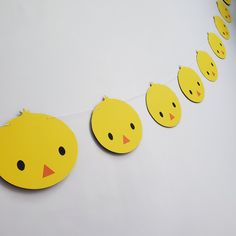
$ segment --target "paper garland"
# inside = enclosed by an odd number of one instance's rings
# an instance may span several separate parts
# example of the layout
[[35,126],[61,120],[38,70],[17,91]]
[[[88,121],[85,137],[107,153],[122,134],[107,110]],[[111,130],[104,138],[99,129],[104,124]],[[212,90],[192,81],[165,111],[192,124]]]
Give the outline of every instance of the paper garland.
[[181,108],[180,103],[177,97],[173,91],[171,89],[164,85],[158,84],[154,84],[152,83],[146,94],[146,102],[147,108],[150,114],[155,121],[161,125],[165,127],[172,127],[176,126],[179,122],[181,117]]
[[[78,144],[75,136],[68,126],[63,122],[56,118],[45,114],[37,114],[23,111],[21,115],[0,128],[1,157],[0,160],[0,176],[8,182],[18,187],[29,189],[40,189],[52,186],[63,180],[70,172],[75,164],[78,153]],[[91,120],[91,126],[93,133],[99,144],[109,151],[120,154],[128,153],[134,150],[140,143],[142,136],[142,123],[137,113],[130,105],[123,101],[116,99],[112,99],[105,97],[103,101],[96,106],[92,113]],[[173,127],[177,125],[181,118],[181,105],[176,95],[171,89],[164,85],[152,83],[146,93],[146,105],[151,117],[159,124],[164,127]],[[180,67],[178,73],[178,84],[183,94],[192,102],[199,103],[204,99],[205,93],[203,82],[195,71],[188,67]],[[213,59],[207,52],[201,51],[197,51],[196,59],[199,69],[206,79],[210,81],[216,81],[218,77],[218,72],[216,64]],[[224,59],[226,56],[226,49],[221,39],[215,33],[208,33],[208,41],[211,48],[217,57]],[[225,22],[218,16],[214,16],[215,26],[222,37],[227,40],[230,38],[230,32]],[[232,19],[229,10],[224,4],[230,5],[231,0],[217,0],[217,6],[222,17],[229,23]]]
[[0,129],[1,156],[0,171],[0,176],[8,182],[18,187],[29,189],[40,189],[52,186],[63,180],[71,171],[77,159],[78,147],[76,137],[68,126],[57,118],[43,114],[36,114],[24,111],[20,116],[12,120],[5,126]]
[[122,154],[130,152],[136,148],[139,144],[142,136],[142,124],[140,119],[138,115],[134,109],[127,103],[117,99],[112,99],[105,97],[103,101],[96,106],[92,114],[91,121],[91,125],[93,133],[98,141],[103,147],[112,152]]

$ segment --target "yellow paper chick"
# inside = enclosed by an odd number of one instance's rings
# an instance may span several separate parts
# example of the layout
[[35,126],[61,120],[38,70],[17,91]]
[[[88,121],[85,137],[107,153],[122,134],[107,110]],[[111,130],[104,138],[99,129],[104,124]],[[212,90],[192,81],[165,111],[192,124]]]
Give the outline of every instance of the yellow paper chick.
[[222,19],[220,16],[214,16],[214,18],[213,16],[216,27],[218,31],[221,35],[224,38],[228,40],[229,38],[230,40],[230,32],[226,24]]
[[233,20],[232,19],[230,12],[225,4],[222,0],[217,0],[217,3],[216,1],[218,9],[223,18],[229,23]]
[[186,97],[191,101],[197,103],[201,102],[204,98],[204,93],[205,95],[203,83],[200,78],[196,72],[192,69],[188,67],[181,67],[179,68],[178,77],[178,82],[181,90]]
[[160,84],[154,84],[152,83],[149,88],[146,94],[146,100],[147,108],[150,114],[155,121],[161,125],[165,127],[172,127],[176,126],[179,122],[181,117],[181,107],[178,99],[174,92],[171,89],[164,85]]
[[15,186],[27,189],[40,189],[49,187],[56,184],[64,179],[70,172],[75,164],[77,158],[78,148],[76,137],[68,126],[57,118],[43,114],[31,113],[23,110],[23,113],[18,117],[12,120],[5,126],[0,129],[1,161],[0,175],[4,179]]
[[203,51],[197,51],[196,57],[197,59],[197,63],[200,70],[206,79],[207,79],[212,82],[217,80],[218,76],[218,72],[216,64],[212,58],[207,52]]
[[97,105],[93,111],[91,120],[91,124],[92,130],[96,138],[101,145],[108,150],[112,152],[121,154],[130,152],[134,150],[139,144],[141,140],[142,134],[142,126],[141,121],[136,111],[127,103],[117,99],[111,99],[106,97],[102,102]]

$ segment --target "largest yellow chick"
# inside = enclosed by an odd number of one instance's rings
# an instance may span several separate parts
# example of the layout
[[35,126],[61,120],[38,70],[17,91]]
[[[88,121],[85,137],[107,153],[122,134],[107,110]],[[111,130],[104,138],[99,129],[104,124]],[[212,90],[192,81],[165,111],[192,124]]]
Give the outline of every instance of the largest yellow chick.
[[24,111],[20,116],[12,120],[5,126],[0,129],[0,142],[1,154],[0,158],[1,164],[0,174],[3,179],[16,186],[27,189],[40,189],[52,186],[64,179],[70,172],[76,162],[78,149],[77,141],[74,134],[68,126],[57,118],[48,115],[32,113]]

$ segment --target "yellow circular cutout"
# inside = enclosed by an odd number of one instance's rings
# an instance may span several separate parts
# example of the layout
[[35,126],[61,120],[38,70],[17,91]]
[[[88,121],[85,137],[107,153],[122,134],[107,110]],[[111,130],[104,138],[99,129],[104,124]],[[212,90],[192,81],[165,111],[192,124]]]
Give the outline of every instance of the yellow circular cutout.
[[128,104],[120,100],[114,99],[106,98],[97,105],[93,111],[91,119],[91,124],[92,130],[97,140],[103,147],[112,152],[122,154],[130,152],[134,150],[139,144],[141,140],[142,134],[142,124],[140,119],[136,111]]
[[201,102],[204,98],[204,86],[200,78],[196,72],[192,69],[187,67],[180,67],[178,74],[178,82],[181,90],[186,97],[191,101],[197,103]]
[[5,126],[0,129],[1,157],[1,162],[0,173],[2,178],[15,186],[27,189],[40,189],[49,187],[56,184],[64,179],[71,171],[77,159],[78,147],[77,141],[75,136],[69,127],[64,123],[56,118],[48,115],[32,113],[24,111],[20,116],[12,120]]
[[171,89],[164,85],[158,84],[151,84],[146,94],[146,100],[147,108],[150,114],[155,121],[161,125],[165,127],[172,127],[176,126],[179,122],[181,117],[181,106],[179,101],[177,97],[173,91]]
[[208,34],[208,41],[211,48],[217,57],[222,58],[220,59],[225,59],[226,57],[226,49],[221,39],[215,34],[211,32],[209,33]]
[[216,27],[218,31],[221,35],[224,38],[228,40],[229,38],[230,40],[230,32],[226,24],[222,19],[220,16],[214,16],[214,18],[213,16]]
[[207,52],[201,51],[197,51],[197,56],[196,54],[197,62],[198,66],[201,72],[204,76],[204,77],[210,81],[216,81],[218,77],[218,72],[216,64],[212,58]]
[[217,6],[220,13],[225,20],[229,23],[233,20],[232,19],[230,12],[225,4],[222,0],[217,0]]
[[223,0],[225,3],[226,4],[229,6],[231,4],[231,0]]

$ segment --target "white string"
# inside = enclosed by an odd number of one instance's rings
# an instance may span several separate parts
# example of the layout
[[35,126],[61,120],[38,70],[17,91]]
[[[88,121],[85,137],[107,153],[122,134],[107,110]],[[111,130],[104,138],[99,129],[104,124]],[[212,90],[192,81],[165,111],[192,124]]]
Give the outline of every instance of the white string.
[[89,109],[87,109],[82,111],[71,113],[67,113],[59,115],[57,115],[54,117],[60,118],[74,116],[86,114],[92,111]]

